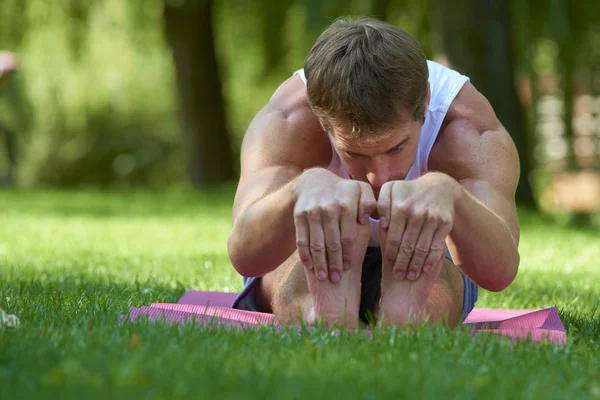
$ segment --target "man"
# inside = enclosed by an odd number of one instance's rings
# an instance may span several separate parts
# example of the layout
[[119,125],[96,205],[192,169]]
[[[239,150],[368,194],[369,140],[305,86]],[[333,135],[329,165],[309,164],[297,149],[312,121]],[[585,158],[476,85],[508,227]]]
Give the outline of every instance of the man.
[[463,75],[427,60],[419,44],[402,30],[378,20],[342,18],[324,31],[308,54],[304,66],[278,88],[270,100],[252,121],[242,143],[241,175],[233,209],[233,227],[227,244],[232,265],[244,278],[245,286],[232,307],[274,313],[280,322],[324,320],[354,328],[371,317],[386,324],[402,326],[410,322],[441,321],[454,326],[467,316],[476,303],[478,287],[492,291],[502,291],[517,275],[519,230],[514,198],[519,174],[518,154],[511,139],[486,100]]

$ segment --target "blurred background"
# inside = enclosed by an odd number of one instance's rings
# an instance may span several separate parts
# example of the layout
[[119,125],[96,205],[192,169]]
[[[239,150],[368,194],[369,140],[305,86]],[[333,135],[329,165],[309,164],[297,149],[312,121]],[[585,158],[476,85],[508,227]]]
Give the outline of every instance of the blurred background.
[[0,0],[0,52],[0,74],[0,186],[12,188],[37,187],[163,188],[179,186],[202,188],[235,182],[239,168],[239,147],[247,125],[281,82],[303,65],[304,57],[322,30],[336,17],[344,15],[370,15],[398,25],[419,40],[429,58],[464,73],[490,101],[519,148],[523,173],[517,195],[520,205],[535,208],[565,223],[594,226],[600,218],[600,5],[597,0],[381,0],[21,0]]

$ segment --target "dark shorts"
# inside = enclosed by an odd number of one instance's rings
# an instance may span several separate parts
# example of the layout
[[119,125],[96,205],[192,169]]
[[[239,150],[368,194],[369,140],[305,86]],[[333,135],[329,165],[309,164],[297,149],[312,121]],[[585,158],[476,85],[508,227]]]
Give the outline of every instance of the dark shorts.
[[[379,292],[382,275],[382,259],[380,247],[368,247],[363,261],[361,291],[361,297],[359,315],[364,322],[369,319],[368,314],[375,304],[379,296]],[[248,278],[244,277],[244,288],[238,295],[232,305],[233,308],[252,311],[265,312],[258,305],[255,297],[256,285],[260,278]],[[463,274],[464,284],[464,296],[462,314],[463,322],[474,307],[478,297],[478,288],[467,276]],[[451,262],[452,260],[449,251],[446,256]]]

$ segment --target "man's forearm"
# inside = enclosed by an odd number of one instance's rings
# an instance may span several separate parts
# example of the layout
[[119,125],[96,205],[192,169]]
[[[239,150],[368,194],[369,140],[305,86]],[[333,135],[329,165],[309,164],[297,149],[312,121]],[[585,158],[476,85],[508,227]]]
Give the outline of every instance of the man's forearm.
[[275,269],[289,257],[296,250],[295,235],[295,226],[293,218],[294,203],[293,198],[293,189],[294,181],[292,180],[276,191],[269,194],[257,201],[242,212],[236,220],[228,240],[228,248],[229,256],[234,267],[242,276],[261,276]]
[[455,205],[455,219],[453,228],[449,235],[451,251],[456,263],[473,282],[484,289],[492,291],[500,291],[504,289],[513,281],[518,269],[520,260],[517,244],[506,222],[493,212],[464,188],[460,185]]

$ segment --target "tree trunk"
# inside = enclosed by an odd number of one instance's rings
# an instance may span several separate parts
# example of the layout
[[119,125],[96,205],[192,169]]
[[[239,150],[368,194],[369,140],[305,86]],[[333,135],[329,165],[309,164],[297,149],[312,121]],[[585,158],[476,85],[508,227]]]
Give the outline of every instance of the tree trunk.
[[533,194],[529,179],[531,168],[531,152],[526,131],[526,120],[517,95],[514,68],[515,68],[510,33],[510,12],[506,0],[459,0],[452,2],[433,0],[433,9],[437,14],[436,24],[441,35],[445,52],[453,67],[458,71],[470,77],[472,83],[491,103],[499,119],[511,135],[519,152],[521,167],[521,174],[516,196],[517,202],[534,205]]
[[164,17],[166,37],[171,49],[175,67],[185,142],[188,157],[187,168],[190,180],[193,186],[200,187],[227,181],[235,177],[233,169],[229,135],[225,114],[223,94],[214,45],[212,13],[212,0],[187,0],[176,2],[165,0]]
[[262,0],[255,3],[260,9],[261,26],[260,26],[265,54],[264,60],[263,73],[266,76],[278,71],[279,67],[283,64],[286,53],[286,38],[285,33],[286,17],[288,10],[292,5],[289,0],[279,0],[274,2],[270,0]]

